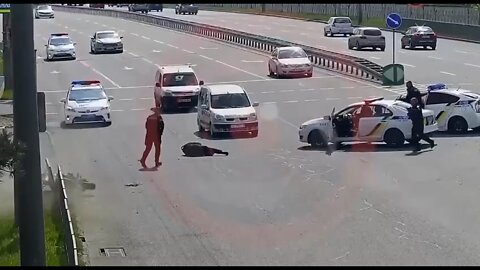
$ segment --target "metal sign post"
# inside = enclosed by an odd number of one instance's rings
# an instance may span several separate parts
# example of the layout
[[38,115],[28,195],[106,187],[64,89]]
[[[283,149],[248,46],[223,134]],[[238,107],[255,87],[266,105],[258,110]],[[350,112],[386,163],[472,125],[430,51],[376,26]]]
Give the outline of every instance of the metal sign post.
[[402,20],[401,16],[397,13],[390,13],[386,18],[386,24],[388,28],[392,29],[392,35],[393,33],[392,40],[392,64],[385,66],[383,72],[383,84],[391,86],[392,85],[402,85],[404,82],[404,69],[403,65],[399,64],[395,64],[395,57],[396,53],[395,51],[396,47],[395,45],[396,41],[395,37],[396,33],[396,29],[400,28],[401,24],[402,24]]
[[392,13],[388,15],[386,19],[386,24],[388,27],[388,28],[392,29],[393,37],[392,39],[393,43],[392,45],[393,49],[393,53],[392,51],[393,56],[393,60],[392,64],[395,64],[395,39],[396,29],[400,28],[401,24],[402,24],[402,20],[401,16],[397,13]]

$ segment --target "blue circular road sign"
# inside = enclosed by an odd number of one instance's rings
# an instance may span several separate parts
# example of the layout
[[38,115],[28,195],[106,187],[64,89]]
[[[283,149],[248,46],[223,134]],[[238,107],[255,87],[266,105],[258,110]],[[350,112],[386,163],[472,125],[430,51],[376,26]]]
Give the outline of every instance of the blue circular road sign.
[[386,21],[387,26],[392,29],[397,29],[401,26],[402,22],[402,20],[401,16],[397,13],[392,13],[387,16]]

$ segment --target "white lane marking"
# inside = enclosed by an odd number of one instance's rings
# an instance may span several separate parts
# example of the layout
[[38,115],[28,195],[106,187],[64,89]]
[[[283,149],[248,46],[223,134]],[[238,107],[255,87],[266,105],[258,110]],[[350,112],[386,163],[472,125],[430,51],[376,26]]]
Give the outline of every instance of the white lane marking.
[[46,115],[57,115],[59,113],[53,113],[47,112]]
[[311,88],[309,89],[304,89],[298,90],[303,92],[308,91],[314,91],[318,89]]
[[176,46],[171,44],[167,44],[167,46],[177,49],[180,48]]
[[49,102],[44,103],[47,105],[53,105],[53,103]]
[[288,101],[284,101],[284,103],[296,103],[299,101],[297,100],[292,100]]
[[130,33],[131,35],[139,37],[140,35],[136,33]]
[[347,99],[360,99],[364,97],[362,97],[347,97]]
[[191,53],[193,54],[194,52],[184,49],[183,50],[184,52]]
[[456,76],[456,74],[451,73],[443,71],[440,71],[440,73],[453,76]]
[[133,99],[131,98],[126,98],[122,99],[119,99],[119,101],[133,101]]
[[346,86],[344,87],[340,87],[343,89],[352,89],[356,87],[351,86]]
[[404,63],[402,63],[400,64],[408,67],[415,68],[416,66]]
[[107,27],[107,25],[103,24],[102,25],[103,27]]
[[[245,80],[233,81],[215,82],[205,83],[208,85],[217,84],[221,84],[240,83],[248,83],[265,82],[278,80],[279,79],[266,78],[268,79],[256,80]],[[309,79],[324,79],[333,78],[337,78],[340,76],[334,75],[325,75],[327,76],[322,76],[312,77]],[[319,88],[319,90],[329,90],[334,89],[336,88]],[[373,86],[369,86],[368,87],[372,87]],[[367,87],[367,86],[365,86],[363,87]]]
[[155,40],[153,41],[161,44],[165,44],[164,43],[163,41]]
[[71,31],[76,32],[77,30],[73,28],[72,27]]
[[99,23],[98,22],[94,22],[94,24],[98,25]]
[[455,50],[455,52],[464,54],[468,54],[470,52],[467,52],[459,50]]
[[139,57],[139,55],[137,55],[131,52],[128,53],[134,57]]
[[262,63],[265,61],[261,60],[241,60],[242,62],[247,63]]
[[68,26],[64,26],[65,29],[69,29],[69,27]]
[[205,50],[216,50],[219,48],[217,47],[199,47],[200,49]]
[[199,55],[199,56],[208,60],[214,60],[211,58],[203,55]]
[[281,32],[287,33],[291,32],[288,30],[281,30]]
[[279,92],[293,92],[296,90],[282,90]]
[[141,37],[144,39],[148,40],[152,39],[148,37],[142,35]]
[[275,93],[275,91],[264,91],[259,93],[263,94],[266,94]]
[[314,102],[321,101],[321,99],[307,99],[303,101],[307,102]]
[[442,60],[442,58],[434,56],[428,56],[428,58],[440,60]]
[[124,65],[124,70],[132,70],[134,69],[126,66],[125,67]]
[[80,61],[81,64],[88,68],[91,68],[93,72],[94,72],[103,77],[107,80],[113,85],[118,88],[122,87],[116,83],[104,74],[94,68],[93,68],[87,63],[83,61]]
[[154,53],[160,53],[162,51],[158,50],[155,50],[155,49],[151,51]]
[[141,100],[149,100],[153,99],[149,97],[147,98],[138,98]]
[[61,72],[54,70],[49,73],[53,74],[58,74]]
[[381,58],[373,56],[370,56],[369,58],[377,60],[380,60]]
[[115,112],[122,112],[125,110],[113,109],[110,111]]
[[143,111],[147,109],[145,108],[138,108],[134,109],[131,109],[131,111]]
[[79,31],[78,33],[82,35],[85,34],[83,32]]
[[464,65],[474,67],[480,68],[480,65],[472,64],[468,63],[464,63]]
[[340,100],[340,98],[326,98],[326,100]]
[[400,51],[396,51],[402,54],[406,54],[406,52],[399,50]]
[[255,77],[263,79],[268,79],[264,77],[250,72],[239,68],[228,64],[218,60],[215,60],[215,62],[222,64],[229,67],[245,73],[248,74],[249,74]]
[[307,33],[302,32],[302,33],[299,34],[305,36],[310,35]]
[[152,64],[154,63],[150,60],[145,58],[142,58],[142,60],[150,64]]
[[262,104],[275,104],[278,102],[262,102]]

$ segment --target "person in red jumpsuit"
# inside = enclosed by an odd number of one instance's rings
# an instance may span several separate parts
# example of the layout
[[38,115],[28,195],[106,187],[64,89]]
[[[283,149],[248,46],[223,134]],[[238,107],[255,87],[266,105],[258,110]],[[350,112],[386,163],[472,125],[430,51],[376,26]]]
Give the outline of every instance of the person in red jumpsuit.
[[164,128],[164,124],[163,119],[161,115],[161,111],[157,108],[151,108],[154,113],[148,116],[145,123],[146,132],[145,137],[145,149],[142,156],[140,160],[139,160],[143,168],[147,168],[146,164],[146,160],[153,146],[155,146],[155,167],[158,167],[162,165],[160,161],[161,145],[161,139],[163,134]]

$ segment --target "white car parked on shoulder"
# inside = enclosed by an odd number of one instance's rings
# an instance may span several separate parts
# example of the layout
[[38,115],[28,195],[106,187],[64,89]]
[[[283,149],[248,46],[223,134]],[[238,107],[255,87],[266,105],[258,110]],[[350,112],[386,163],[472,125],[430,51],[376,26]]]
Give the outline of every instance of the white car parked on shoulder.
[[269,75],[271,76],[276,75],[277,77],[288,76],[295,76],[293,75],[312,77],[313,75],[313,66],[308,56],[302,48],[298,47],[280,47],[275,49],[272,53],[268,63]]
[[[468,90],[460,89],[448,89],[445,84],[439,83],[440,84],[429,85],[427,88],[427,92],[424,96],[425,108],[434,111],[438,125],[439,131],[447,131],[451,133],[466,133],[470,129],[480,129],[480,94]],[[405,96],[402,95],[398,100],[405,100]]]
[[348,17],[331,17],[328,21],[326,25],[324,27],[324,36],[333,36],[337,34],[342,34],[345,36],[349,35],[353,35],[354,29],[351,19]]
[[[402,101],[388,100],[381,98],[375,98],[352,104],[337,113],[334,108],[331,115],[320,118],[310,120],[302,124],[299,129],[299,140],[304,143],[308,143],[314,146],[325,146],[330,142],[337,143],[358,141],[369,142],[384,142],[390,146],[400,146],[411,139],[411,133],[412,123],[408,116],[408,109],[411,105]],[[426,134],[434,132],[438,129],[433,112],[429,110],[423,110],[424,122],[425,127],[423,132]]]

